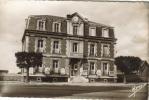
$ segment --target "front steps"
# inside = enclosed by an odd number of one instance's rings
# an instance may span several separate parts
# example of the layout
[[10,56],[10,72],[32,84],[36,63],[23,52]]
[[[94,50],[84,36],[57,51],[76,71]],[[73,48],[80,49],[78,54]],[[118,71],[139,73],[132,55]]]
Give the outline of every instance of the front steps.
[[68,82],[73,83],[88,83],[89,81],[90,80],[82,76],[71,76],[68,80]]

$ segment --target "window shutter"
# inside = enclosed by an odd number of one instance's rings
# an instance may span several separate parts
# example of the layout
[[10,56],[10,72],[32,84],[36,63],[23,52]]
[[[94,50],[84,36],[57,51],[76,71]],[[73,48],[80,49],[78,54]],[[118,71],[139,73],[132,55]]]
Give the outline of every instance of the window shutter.
[[88,55],[90,55],[90,43],[88,43]]
[[35,52],[37,52],[38,40],[39,39],[35,38]]
[[61,32],[61,22],[59,22],[59,32]]
[[51,54],[53,51],[53,40],[51,38]]
[[39,20],[37,20],[37,26],[36,30],[39,30]]
[[56,31],[54,29],[54,27],[55,23],[53,21],[52,24],[52,32]]
[[44,46],[43,51],[46,52],[46,37],[43,41],[43,48]]
[[101,57],[103,57],[103,44],[101,44]]
[[63,52],[62,51],[62,46],[61,48],[62,43],[62,39],[61,42],[60,40],[58,46],[59,44],[59,48],[57,49],[59,49],[59,53]]
[[102,37],[102,28],[100,27],[96,27],[96,35]]
[[111,56],[110,53],[110,45],[108,45],[108,52],[109,58]]
[[94,52],[95,52],[95,56],[97,56],[97,43],[95,43],[95,47]]
[[109,29],[109,37],[114,38],[114,30],[113,29]]
[[46,21],[44,19],[43,23],[44,21],[43,26],[43,30],[47,30],[45,28]]

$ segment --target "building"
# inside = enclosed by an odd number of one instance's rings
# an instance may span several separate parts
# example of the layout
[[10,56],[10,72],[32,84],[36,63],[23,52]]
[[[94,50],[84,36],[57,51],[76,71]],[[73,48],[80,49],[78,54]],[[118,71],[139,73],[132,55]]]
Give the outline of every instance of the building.
[[[22,50],[26,52],[42,52],[44,56],[43,59],[43,63],[41,67],[37,67],[33,69],[33,74],[36,75],[40,73],[42,76],[41,80],[51,80],[56,81],[61,79],[64,78],[69,81],[71,81],[77,77],[81,77],[80,78],[85,80],[86,79],[90,81],[102,81],[107,82],[116,81],[117,76],[116,75],[116,68],[114,65],[114,47],[116,40],[114,34],[114,28],[110,26],[90,21],[88,19],[84,18],[79,14],[77,13],[73,13],[73,14],[62,17],[47,15],[33,15],[29,16],[26,20],[26,27],[22,40]],[[22,67],[22,73],[26,72],[25,71]]]
[[137,73],[139,77],[140,77],[143,82],[148,82],[149,80],[149,65],[147,61],[142,61],[141,65],[140,65],[138,73]]
[[8,74],[8,70],[0,70],[0,76],[3,75],[4,75]]

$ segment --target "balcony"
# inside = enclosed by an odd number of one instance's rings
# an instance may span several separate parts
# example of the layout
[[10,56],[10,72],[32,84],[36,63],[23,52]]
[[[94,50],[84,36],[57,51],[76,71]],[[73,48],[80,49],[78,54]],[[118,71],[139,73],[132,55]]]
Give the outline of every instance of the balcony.
[[51,52],[54,54],[60,54],[60,50],[59,49],[55,49]]
[[102,74],[102,76],[109,76],[109,73],[107,71],[103,71]]
[[96,75],[95,70],[90,70],[89,73],[91,75],[95,75],[95,73]]
[[113,71],[109,71],[109,76],[115,76],[115,72]]
[[97,57],[97,54],[93,53],[95,54],[92,53],[87,54],[91,57]]
[[110,56],[110,54],[103,54],[102,57],[109,58]]
[[83,53],[71,52],[70,55],[70,57],[83,58]]
[[44,53],[45,52],[44,48],[37,48],[36,52]]

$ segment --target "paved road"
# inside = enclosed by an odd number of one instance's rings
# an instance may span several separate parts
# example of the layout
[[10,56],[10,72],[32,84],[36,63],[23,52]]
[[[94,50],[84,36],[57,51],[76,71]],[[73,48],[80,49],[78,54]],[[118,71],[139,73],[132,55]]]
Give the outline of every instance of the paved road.
[[[36,97],[61,98],[82,98],[86,99],[89,98],[111,100],[126,100],[128,99],[128,95],[132,92],[130,92],[131,86],[111,86],[86,86],[68,85],[54,85],[50,84],[50,85],[29,84],[30,85],[22,84],[0,84],[0,88],[1,96],[6,97]],[[140,91],[136,94],[136,97],[133,97],[129,99],[131,100],[147,100],[147,86]]]

